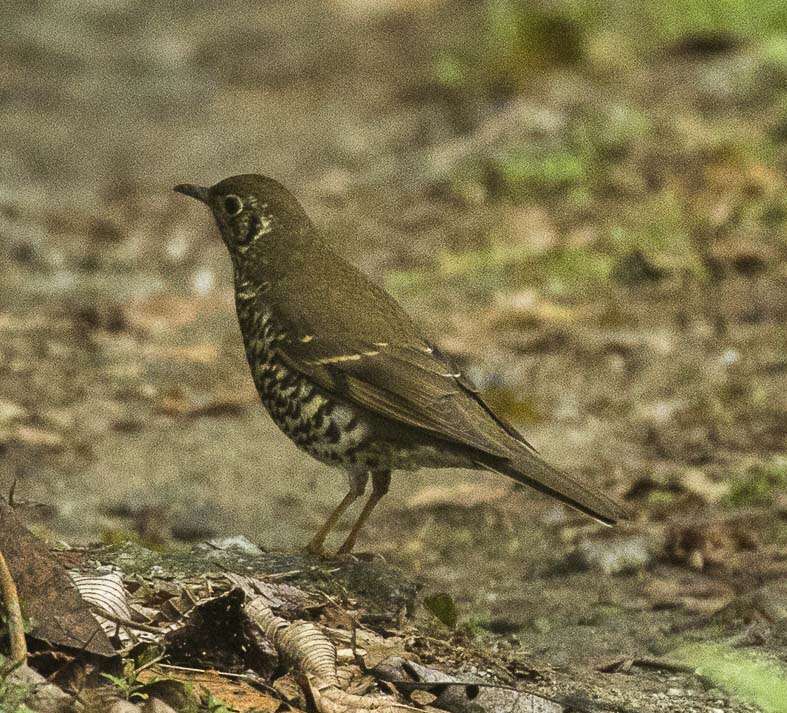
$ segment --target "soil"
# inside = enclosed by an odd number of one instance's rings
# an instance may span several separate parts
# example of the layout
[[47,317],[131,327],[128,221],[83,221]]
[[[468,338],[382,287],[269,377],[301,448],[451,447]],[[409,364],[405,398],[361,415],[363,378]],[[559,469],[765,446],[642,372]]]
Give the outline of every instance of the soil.
[[[26,503],[41,532],[70,542],[136,542],[175,550],[218,535],[243,535],[267,550],[294,551],[304,544],[345,492],[345,478],[299,453],[264,415],[249,379],[233,311],[229,260],[206,211],[170,191],[180,181],[209,184],[234,173],[259,172],[275,176],[291,189],[346,255],[391,291],[552,464],[594,480],[625,503],[632,519],[611,531],[492,474],[446,470],[397,475],[359,545],[420,583],[422,597],[444,591],[457,603],[460,631],[486,646],[513,650],[535,668],[554,668],[624,711],[761,711],[743,694],[691,674],[634,667],[631,672],[598,673],[611,660],[656,657],[694,642],[720,642],[785,665],[785,598],[785,429],[785,114],[780,84],[787,71],[752,41],[722,47],[633,53],[594,33],[581,63],[535,63],[516,89],[439,80],[434,58],[467,41],[481,8],[471,2],[177,2],[64,4],[46,0],[3,11],[1,145],[4,161],[0,203],[0,487]],[[554,163],[528,164],[531,147],[561,157],[568,147],[585,162],[580,178],[554,178]],[[435,622],[439,637],[455,636]]]

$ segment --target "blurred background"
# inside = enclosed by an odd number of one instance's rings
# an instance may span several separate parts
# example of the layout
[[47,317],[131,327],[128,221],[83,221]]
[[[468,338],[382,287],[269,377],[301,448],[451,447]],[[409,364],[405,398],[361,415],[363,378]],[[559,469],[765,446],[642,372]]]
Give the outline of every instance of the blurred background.
[[[40,528],[70,542],[135,539],[153,546],[175,546],[223,534],[242,534],[267,548],[301,547],[345,492],[345,477],[301,455],[268,421],[251,386],[233,310],[229,261],[206,210],[170,191],[175,182],[211,183],[243,171],[270,174],[289,186],[341,251],[390,291],[552,463],[595,481],[628,505],[633,521],[610,531],[493,475],[443,470],[398,475],[357,549],[379,553],[457,600],[466,628],[521,639],[557,663],[658,643],[698,621],[757,623],[753,592],[785,618],[785,515],[785,254],[787,127],[787,5],[776,1],[455,0],[202,1],[42,0],[3,4],[0,77],[0,489],[25,502]],[[784,628],[759,642],[785,659]]]

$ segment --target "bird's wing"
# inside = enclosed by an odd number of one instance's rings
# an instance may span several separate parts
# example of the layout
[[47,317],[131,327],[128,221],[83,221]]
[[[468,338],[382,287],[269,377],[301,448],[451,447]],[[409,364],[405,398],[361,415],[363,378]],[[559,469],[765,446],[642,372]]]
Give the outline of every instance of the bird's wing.
[[[296,370],[307,375],[326,390],[394,421],[430,431],[440,437],[497,456],[508,457],[511,437],[527,448],[532,448],[516,430],[493,412],[483,401],[477,391],[448,358],[422,337],[407,315],[393,298],[345,262],[340,275],[331,276],[341,283],[343,299],[338,299],[335,291],[327,287],[315,288],[314,280],[287,286],[286,299],[276,300],[276,294],[271,295],[276,315],[289,337],[278,346],[282,359]],[[358,304],[366,306],[361,309],[353,308]]]
[[449,362],[426,346],[422,348],[387,342],[359,344],[348,350],[346,342],[341,349],[319,349],[317,339],[305,345],[289,342],[279,346],[280,355],[293,368],[308,375],[324,389],[396,422],[430,431],[443,438],[504,458],[508,452],[495,416],[485,410],[476,394],[463,386],[459,374]]

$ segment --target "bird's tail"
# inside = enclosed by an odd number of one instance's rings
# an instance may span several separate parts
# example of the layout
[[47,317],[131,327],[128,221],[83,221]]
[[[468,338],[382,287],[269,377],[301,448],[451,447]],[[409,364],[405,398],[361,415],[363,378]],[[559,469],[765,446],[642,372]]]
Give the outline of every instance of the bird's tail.
[[596,488],[581,481],[550,466],[534,453],[522,447],[516,449],[516,453],[508,458],[485,458],[477,462],[478,466],[507,476],[518,482],[529,486],[541,492],[551,496],[608,526],[627,518],[627,514],[623,507]]

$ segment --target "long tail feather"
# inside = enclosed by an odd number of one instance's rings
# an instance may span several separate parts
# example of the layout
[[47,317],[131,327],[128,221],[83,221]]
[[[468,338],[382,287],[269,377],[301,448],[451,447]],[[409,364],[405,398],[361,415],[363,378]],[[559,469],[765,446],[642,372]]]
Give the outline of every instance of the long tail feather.
[[620,520],[627,519],[627,514],[623,507],[596,488],[580,481],[550,466],[535,454],[523,448],[507,459],[499,458],[482,459],[477,462],[478,466],[504,475],[553,497],[606,525],[611,526]]

